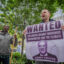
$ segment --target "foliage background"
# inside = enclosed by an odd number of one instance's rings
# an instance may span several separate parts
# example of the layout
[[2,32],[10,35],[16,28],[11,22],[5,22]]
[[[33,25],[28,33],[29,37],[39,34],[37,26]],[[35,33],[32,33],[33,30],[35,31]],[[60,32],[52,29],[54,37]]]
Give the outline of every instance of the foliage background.
[[18,32],[17,30],[18,36],[18,37],[22,37],[21,36],[22,33],[21,33],[27,25],[36,24],[40,23],[41,22],[41,18],[40,15],[41,11],[45,8],[49,10],[50,10],[51,14],[52,17],[53,15],[53,13],[58,9],[56,8],[60,8],[64,10],[64,6],[63,8],[64,4],[63,5],[64,1],[64,0],[0,0],[0,13],[1,11],[0,16],[0,29],[2,29],[2,25],[9,25],[10,27],[10,31],[9,29],[10,34],[14,34],[15,27],[18,26]]

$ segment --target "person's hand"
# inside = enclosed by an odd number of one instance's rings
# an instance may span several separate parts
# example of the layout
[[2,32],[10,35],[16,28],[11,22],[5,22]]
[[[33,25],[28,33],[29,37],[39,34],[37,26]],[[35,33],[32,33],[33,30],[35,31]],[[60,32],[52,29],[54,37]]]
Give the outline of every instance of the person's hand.
[[61,26],[61,29],[64,30],[64,26]]
[[23,32],[24,35],[26,35],[27,30],[25,29]]

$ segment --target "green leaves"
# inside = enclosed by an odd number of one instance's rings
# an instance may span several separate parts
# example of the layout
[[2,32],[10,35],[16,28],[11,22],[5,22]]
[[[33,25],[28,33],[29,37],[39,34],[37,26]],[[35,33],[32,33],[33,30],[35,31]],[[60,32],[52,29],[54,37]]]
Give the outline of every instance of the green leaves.
[[[0,21],[1,22],[3,22],[5,24],[9,24],[10,28],[11,26],[10,32],[13,33],[14,33],[13,28],[14,25],[14,30],[17,25],[18,27],[18,31],[22,31],[25,29],[23,28],[28,25],[37,24],[41,22],[41,18],[40,13],[41,15],[41,10],[43,10],[45,8],[49,10],[50,10],[51,14],[52,17],[53,15],[53,14],[59,6],[60,8],[64,9],[64,0],[59,1],[61,0],[1,0],[1,5],[0,10],[4,13],[0,13],[0,18],[1,16]],[[26,24],[24,27],[24,23],[24,21]]]

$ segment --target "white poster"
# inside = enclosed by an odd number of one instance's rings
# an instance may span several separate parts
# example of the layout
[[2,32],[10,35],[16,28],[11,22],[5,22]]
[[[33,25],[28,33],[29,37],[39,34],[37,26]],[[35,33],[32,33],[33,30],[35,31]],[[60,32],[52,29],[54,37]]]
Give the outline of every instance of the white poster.
[[27,58],[31,60],[42,61],[57,62],[64,62],[64,32],[61,28],[61,27],[63,23],[62,21],[53,21],[51,22],[38,24],[32,25],[27,27],[26,40],[26,54]]

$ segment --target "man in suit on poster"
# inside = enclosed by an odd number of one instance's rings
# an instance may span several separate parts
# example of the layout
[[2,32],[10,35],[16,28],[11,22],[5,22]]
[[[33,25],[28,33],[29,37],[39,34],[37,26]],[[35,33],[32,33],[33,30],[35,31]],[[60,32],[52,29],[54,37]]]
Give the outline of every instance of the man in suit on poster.
[[37,55],[33,56],[33,59],[37,60],[41,59],[42,60],[48,60],[52,61],[57,62],[58,60],[56,56],[52,54],[47,52],[47,41],[41,42],[43,41],[39,41],[38,43],[38,47],[39,53]]

